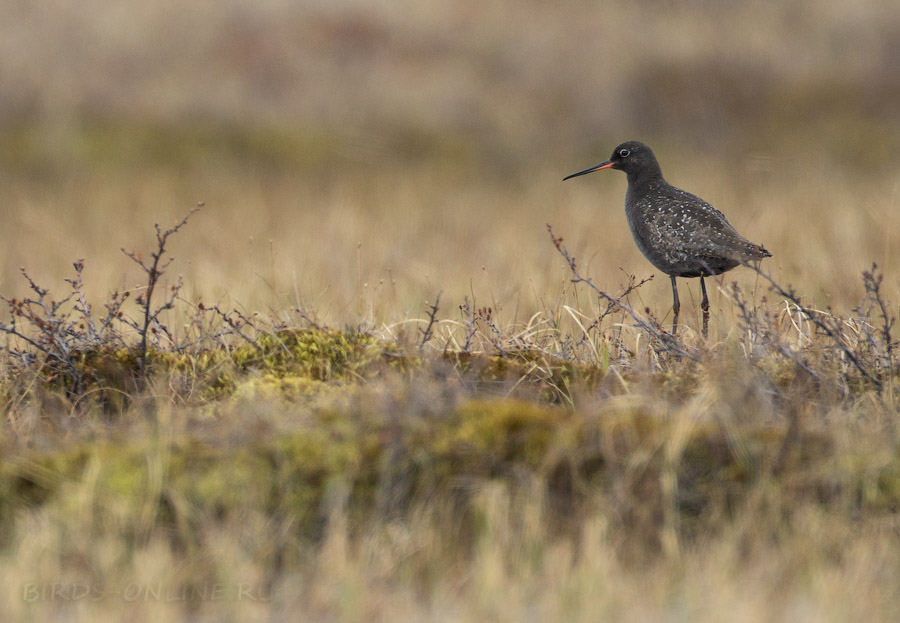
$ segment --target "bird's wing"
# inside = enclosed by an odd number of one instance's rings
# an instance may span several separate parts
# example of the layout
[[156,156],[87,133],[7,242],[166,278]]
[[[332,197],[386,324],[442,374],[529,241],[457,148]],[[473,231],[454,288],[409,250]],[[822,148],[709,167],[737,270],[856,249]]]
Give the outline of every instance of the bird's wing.
[[713,206],[692,194],[673,187],[670,201],[664,202],[659,209],[653,211],[646,225],[651,234],[658,237],[666,246],[692,256],[703,256],[733,260],[738,262],[745,261],[758,257],[758,247],[741,236],[728,221],[724,215]]

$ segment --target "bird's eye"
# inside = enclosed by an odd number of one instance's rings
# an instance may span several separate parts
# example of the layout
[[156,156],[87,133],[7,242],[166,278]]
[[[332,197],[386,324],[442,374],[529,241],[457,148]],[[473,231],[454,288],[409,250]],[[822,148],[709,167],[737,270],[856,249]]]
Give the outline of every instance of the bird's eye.
[[621,149],[618,153],[618,155],[622,158],[627,158],[630,154],[631,153],[629,149]]

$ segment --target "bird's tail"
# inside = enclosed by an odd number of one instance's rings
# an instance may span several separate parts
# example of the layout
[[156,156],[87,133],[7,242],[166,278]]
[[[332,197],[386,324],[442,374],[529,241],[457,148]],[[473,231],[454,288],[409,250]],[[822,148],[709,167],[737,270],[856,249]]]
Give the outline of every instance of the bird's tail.
[[768,257],[772,257],[772,255],[767,249],[760,245],[751,244],[751,248],[753,256],[753,259],[763,259]]

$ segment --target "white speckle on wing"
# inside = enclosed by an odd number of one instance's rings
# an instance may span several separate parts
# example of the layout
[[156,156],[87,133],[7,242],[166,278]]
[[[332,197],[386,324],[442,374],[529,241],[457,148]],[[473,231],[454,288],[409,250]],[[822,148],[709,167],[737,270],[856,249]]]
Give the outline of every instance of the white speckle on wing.
[[742,261],[752,257],[752,245],[737,233],[720,211],[698,197],[664,183],[649,186],[628,209],[628,196],[626,196],[626,213],[635,242],[644,255],[658,268],[668,274],[698,276],[703,272],[711,271],[715,274],[734,267]]

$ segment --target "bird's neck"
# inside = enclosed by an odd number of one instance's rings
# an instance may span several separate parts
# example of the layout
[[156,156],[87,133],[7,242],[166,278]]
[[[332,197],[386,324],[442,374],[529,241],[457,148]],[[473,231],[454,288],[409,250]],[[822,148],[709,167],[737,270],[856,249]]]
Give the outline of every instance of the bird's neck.
[[650,165],[644,166],[637,170],[627,172],[627,177],[629,186],[635,189],[657,185],[666,183],[662,175],[661,170],[658,164],[654,162]]

